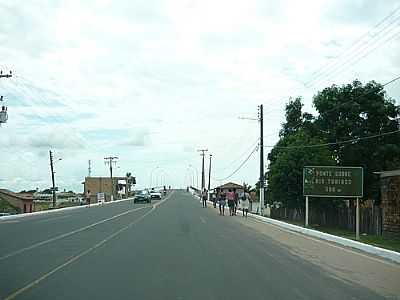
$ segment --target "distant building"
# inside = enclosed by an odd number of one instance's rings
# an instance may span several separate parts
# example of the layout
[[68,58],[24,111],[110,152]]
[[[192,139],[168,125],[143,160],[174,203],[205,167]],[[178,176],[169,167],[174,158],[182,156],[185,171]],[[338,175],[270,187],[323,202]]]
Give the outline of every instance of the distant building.
[[400,237],[400,169],[391,171],[377,172],[380,176],[381,205],[383,213],[383,235],[387,235]]
[[232,182],[228,182],[228,183],[222,185],[215,188],[221,190],[223,192],[228,192],[230,188],[233,192],[233,190],[236,190],[237,193],[242,193],[244,191],[244,187],[243,186]]
[[17,209],[19,213],[30,213],[34,211],[32,194],[22,193],[15,193],[5,189],[0,189],[0,198],[8,202],[9,204]]
[[110,177],[86,177],[84,183],[84,195],[86,196],[88,191],[90,191],[91,199],[91,203],[97,202],[97,195],[100,193],[104,193],[105,201],[111,201],[111,196],[113,191],[113,196],[114,200],[125,198],[129,197],[131,190],[132,185],[136,184],[136,180],[135,177],[113,177],[112,182]]

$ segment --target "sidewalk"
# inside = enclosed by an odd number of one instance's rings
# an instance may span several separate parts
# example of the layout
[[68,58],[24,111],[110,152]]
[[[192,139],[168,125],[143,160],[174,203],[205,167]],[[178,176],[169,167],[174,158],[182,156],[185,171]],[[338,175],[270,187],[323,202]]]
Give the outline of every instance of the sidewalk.
[[[353,248],[379,257],[400,264],[400,253],[395,251],[389,250],[350,239],[323,232],[313,229],[306,228],[270,218],[262,216],[249,212],[248,217],[264,223],[279,227],[281,229],[290,232],[299,233],[311,237],[331,242],[338,244],[342,246]],[[237,216],[241,216],[242,212],[239,208],[237,211]],[[213,208],[213,203],[208,200],[208,204]],[[228,217],[229,215],[229,209],[228,211]]]

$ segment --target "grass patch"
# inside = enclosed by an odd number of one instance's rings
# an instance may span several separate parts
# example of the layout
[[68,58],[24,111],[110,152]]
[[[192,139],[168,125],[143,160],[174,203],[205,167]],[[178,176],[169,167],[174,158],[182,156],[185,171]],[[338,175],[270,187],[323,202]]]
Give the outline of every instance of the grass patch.
[[[360,238],[359,242],[371,245],[398,252],[400,252],[400,238],[381,236],[369,234],[364,234],[360,233]],[[355,241],[355,232],[347,230],[335,228],[325,227],[320,226],[316,225],[310,225],[309,228],[337,236],[350,239]],[[300,221],[293,221],[284,219],[280,219],[280,221],[304,227],[304,222]]]
[[5,200],[0,198],[0,212],[4,213],[8,213],[15,214],[19,213],[19,212],[18,208],[15,207],[8,203],[9,202]]

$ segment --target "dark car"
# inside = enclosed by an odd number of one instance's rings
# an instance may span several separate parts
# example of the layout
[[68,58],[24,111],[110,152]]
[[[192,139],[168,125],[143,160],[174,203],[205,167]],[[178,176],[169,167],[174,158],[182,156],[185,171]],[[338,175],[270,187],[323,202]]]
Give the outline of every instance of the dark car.
[[142,190],[137,192],[134,197],[134,203],[140,202],[144,202],[151,203],[151,197],[149,191],[145,190]]

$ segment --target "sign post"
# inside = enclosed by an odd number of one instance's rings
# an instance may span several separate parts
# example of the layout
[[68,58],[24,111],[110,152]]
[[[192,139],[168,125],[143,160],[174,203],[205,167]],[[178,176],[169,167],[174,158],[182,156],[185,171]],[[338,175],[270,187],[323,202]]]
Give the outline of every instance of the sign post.
[[357,196],[356,203],[356,240],[359,240],[360,236],[359,238],[359,199]]
[[97,202],[101,203],[102,205],[105,201],[105,194],[103,193],[97,193]]
[[305,211],[305,226],[308,227],[308,211],[309,207],[308,202],[308,197],[339,198],[356,198],[356,239],[359,240],[359,198],[363,196],[363,167],[344,167],[322,166],[305,166],[303,169],[303,195],[306,196]]
[[306,196],[305,209],[305,227],[308,227],[309,223],[308,221],[309,221],[308,215],[309,209],[309,201],[308,196]]

